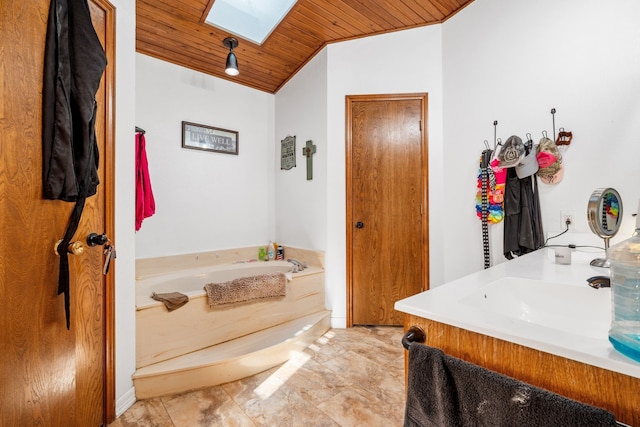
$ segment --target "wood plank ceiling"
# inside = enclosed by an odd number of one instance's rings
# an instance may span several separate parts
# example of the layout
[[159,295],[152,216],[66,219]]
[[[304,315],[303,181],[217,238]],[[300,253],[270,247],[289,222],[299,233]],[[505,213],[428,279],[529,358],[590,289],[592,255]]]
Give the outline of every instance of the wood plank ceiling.
[[[140,53],[270,93],[275,93],[322,48],[329,43],[443,22],[474,0],[298,0],[286,17],[261,46],[203,22],[214,0],[136,0],[136,50]],[[232,77],[223,73],[228,50],[221,41],[228,36],[239,38],[239,46],[234,50],[238,59],[240,75]]]

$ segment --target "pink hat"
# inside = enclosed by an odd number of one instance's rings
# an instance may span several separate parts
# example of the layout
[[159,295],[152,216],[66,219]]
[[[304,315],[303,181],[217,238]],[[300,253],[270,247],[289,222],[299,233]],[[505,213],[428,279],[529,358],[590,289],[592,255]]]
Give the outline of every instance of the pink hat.
[[564,176],[564,172],[562,164],[562,157],[558,149],[553,141],[545,137],[543,137],[538,144],[536,157],[539,165],[539,169],[537,175],[544,184],[556,184],[560,182]]
[[538,164],[540,168],[545,168],[553,164],[559,158],[551,152],[547,151],[540,151],[536,156]]

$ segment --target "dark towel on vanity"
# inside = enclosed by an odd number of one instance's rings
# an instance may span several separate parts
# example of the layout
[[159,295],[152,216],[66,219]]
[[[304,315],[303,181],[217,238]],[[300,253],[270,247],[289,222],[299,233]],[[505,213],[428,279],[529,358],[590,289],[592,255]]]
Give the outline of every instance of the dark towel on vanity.
[[408,374],[408,388],[405,414],[404,427],[462,427],[535,426],[544,427],[551,426],[600,427],[617,425],[613,414],[605,410],[584,404],[527,384],[445,354],[441,350],[413,342],[409,349]]
[[185,305],[189,300],[188,296],[179,292],[161,293],[157,293],[153,292],[151,297],[155,300],[163,302],[169,312],[177,309]]

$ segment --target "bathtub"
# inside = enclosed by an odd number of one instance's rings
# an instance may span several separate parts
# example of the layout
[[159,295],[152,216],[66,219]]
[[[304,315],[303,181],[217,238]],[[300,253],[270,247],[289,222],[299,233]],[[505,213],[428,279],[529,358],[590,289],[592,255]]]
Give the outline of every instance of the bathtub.
[[291,268],[292,264],[285,261],[262,262],[256,261],[217,265],[213,265],[167,273],[138,280],[136,284],[136,309],[141,310],[161,303],[151,298],[152,293],[180,292],[186,295],[191,299],[206,295],[204,285],[211,283],[221,283],[244,277],[281,272],[287,273],[287,279],[292,280]]
[[[293,265],[285,261],[227,263],[211,265],[198,265],[173,271],[168,268],[165,259],[157,274],[148,268],[136,279],[136,367],[139,368],[170,359],[256,332],[318,312],[325,310],[324,271],[321,266],[311,266],[298,273],[288,273]],[[212,308],[209,307],[204,286],[208,283],[229,281],[237,278],[284,271],[288,276],[286,297],[253,301]],[[161,293],[178,291],[189,296],[189,302],[179,309],[169,312],[162,303],[151,299],[152,292]]]

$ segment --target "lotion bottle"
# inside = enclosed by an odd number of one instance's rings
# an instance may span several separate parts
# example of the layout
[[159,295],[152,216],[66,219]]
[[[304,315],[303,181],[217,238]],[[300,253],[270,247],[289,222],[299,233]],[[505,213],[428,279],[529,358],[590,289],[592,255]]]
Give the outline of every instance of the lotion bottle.
[[274,244],[270,241],[268,246],[267,249],[267,259],[270,260],[274,260],[275,258]]

